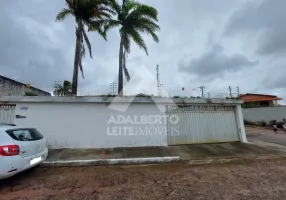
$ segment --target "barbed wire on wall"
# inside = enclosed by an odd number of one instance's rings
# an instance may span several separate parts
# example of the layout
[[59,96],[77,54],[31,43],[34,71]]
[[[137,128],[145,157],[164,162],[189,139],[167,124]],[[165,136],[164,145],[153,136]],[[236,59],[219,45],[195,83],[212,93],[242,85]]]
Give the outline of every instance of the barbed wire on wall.
[[[152,97],[173,98],[188,98],[209,99],[240,99],[240,97],[239,93],[227,92],[223,93],[211,92],[204,92],[203,94],[197,91],[192,90],[190,91],[186,91],[184,87],[182,90],[169,90],[165,88],[163,88],[160,94],[154,93],[143,93],[145,94],[140,93],[128,95],[126,96],[137,96],[144,97],[144,96],[148,97]],[[78,94],[78,96],[116,96],[117,94],[116,89],[117,91],[117,85],[114,81],[108,85],[98,85],[91,88],[79,89]]]

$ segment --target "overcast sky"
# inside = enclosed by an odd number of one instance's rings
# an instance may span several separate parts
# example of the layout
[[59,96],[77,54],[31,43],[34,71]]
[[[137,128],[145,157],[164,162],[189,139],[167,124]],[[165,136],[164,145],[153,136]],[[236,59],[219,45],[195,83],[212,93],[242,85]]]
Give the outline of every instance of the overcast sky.
[[[132,43],[127,65],[130,71],[132,82],[127,86],[126,93],[156,92],[156,64],[160,66],[161,81],[166,91],[172,94],[189,95],[198,95],[193,89],[201,85],[206,86],[206,92],[213,92],[226,93],[229,85],[234,88],[239,85],[241,93],[259,93],[276,94],[286,99],[286,23],[286,0],[281,0],[163,0],[139,0],[154,7],[159,11],[159,24],[162,30],[158,33],[160,44],[153,42],[151,37],[145,37],[149,52],[149,57]],[[55,22],[56,15],[65,5],[65,0],[0,0],[0,74],[48,91],[52,91],[55,80],[71,80],[72,76],[75,42],[75,24],[72,18],[62,22]],[[97,92],[110,91],[109,86],[112,81],[117,82],[119,42],[118,30],[114,29],[108,33],[108,41],[106,42],[95,33],[88,33],[93,49],[93,60],[86,56],[84,63],[85,79],[79,78],[79,94],[96,94]],[[183,86],[186,92],[180,91]]]

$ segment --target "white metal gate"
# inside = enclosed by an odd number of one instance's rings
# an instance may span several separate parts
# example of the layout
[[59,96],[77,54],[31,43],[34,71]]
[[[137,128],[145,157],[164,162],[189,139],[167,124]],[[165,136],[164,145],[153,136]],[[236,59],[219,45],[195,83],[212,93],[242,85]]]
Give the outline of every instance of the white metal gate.
[[15,109],[16,105],[0,104],[0,124],[13,124],[14,119],[15,115]]
[[167,119],[168,145],[184,144],[207,143],[223,142],[234,141],[239,141],[239,136],[237,123],[235,113],[235,106],[215,105],[191,105],[189,106],[179,106],[175,108],[171,108],[167,106],[167,116],[169,120]]

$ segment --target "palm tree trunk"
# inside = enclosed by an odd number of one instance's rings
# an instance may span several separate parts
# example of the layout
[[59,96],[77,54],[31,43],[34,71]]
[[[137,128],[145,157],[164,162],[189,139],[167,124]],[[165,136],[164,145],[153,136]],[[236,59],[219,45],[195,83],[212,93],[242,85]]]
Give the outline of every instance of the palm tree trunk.
[[119,58],[119,66],[118,81],[118,94],[119,96],[123,96],[123,40],[122,37],[120,43]]
[[77,95],[78,83],[78,76],[79,64],[81,48],[81,33],[82,35],[79,25],[78,28],[76,32],[76,44],[75,51],[74,66],[73,75],[72,84],[72,88],[71,95],[75,96]]

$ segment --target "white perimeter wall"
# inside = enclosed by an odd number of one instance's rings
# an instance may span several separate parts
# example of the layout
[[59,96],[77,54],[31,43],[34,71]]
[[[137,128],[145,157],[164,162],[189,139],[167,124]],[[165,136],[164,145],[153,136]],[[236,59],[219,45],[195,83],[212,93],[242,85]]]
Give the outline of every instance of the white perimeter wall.
[[286,119],[286,106],[278,106],[276,107],[270,107],[256,108],[252,108],[244,109],[243,111],[244,119],[247,120],[254,122],[260,121],[264,120],[262,121],[270,122],[268,121],[273,120],[282,121],[283,117],[284,118]]
[[[151,103],[145,104],[132,104],[125,113],[108,109],[105,103],[99,104],[101,103],[20,103],[22,102],[16,104],[16,115],[26,116],[26,118],[18,118],[14,120],[14,123],[20,126],[31,127],[36,127],[47,138],[49,147],[52,148],[95,148],[118,147],[152,146],[167,146],[166,124],[146,125],[143,124],[135,125],[138,129],[140,127],[144,130],[149,127],[150,129],[146,131],[153,135],[110,135],[112,134],[116,134],[116,124],[108,124],[111,116],[117,117],[119,115],[130,115],[132,119],[133,116],[162,115],[156,105]],[[118,126],[125,127],[132,127],[132,125],[122,125],[122,123]]]

